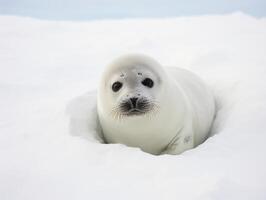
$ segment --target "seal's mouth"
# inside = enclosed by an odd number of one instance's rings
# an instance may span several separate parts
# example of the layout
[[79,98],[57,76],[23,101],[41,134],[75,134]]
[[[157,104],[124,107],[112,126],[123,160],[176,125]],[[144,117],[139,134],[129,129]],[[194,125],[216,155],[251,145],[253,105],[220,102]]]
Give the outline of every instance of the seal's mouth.
[[133,98],[129,98],[124,101],[120,103],[119,107],[120,113],[127,116],[131,116],[142,115],[146,113],[150,110],[150,105],[148,100],[144,98],[131,97]]
[[133,117],[152,116],[149,114],[151,114],[155,115],[159,108],[159,107],[155,102],[151,101],[146,98],[130,98],[132,99],[127,99],[119,103],[119,105],[112,110],[112,114],[114,117],[115,118],[120,119],[124,117]]
[[146,113],[145,111],[134,108],[130,110],[126,113],[127,116],[131,116],[142,115]]

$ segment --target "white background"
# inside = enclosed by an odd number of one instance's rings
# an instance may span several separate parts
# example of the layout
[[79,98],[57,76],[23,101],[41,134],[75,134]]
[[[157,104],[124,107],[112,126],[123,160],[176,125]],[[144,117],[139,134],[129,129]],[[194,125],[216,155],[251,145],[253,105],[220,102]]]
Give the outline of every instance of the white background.
[[[0,21],[0,173],[0,200],[95,199],[185,199],[220,200],[251,199],[262,200],[266,199],[266,125],[265,121],[266,117],[266,18],[259,19],[240,13],[220,16],[184,17],[171,19],[143,20],[115,20],[84,22],[42,21],[28,18],[1,16]],[[143,152],[138,149],[116,144],[100,144],[95,136],[96,130],[95,96],[99,78],[104,66],[115,57],[129,52],[149,54],[164,65],[178,66],[189,69],[201,76],[215,93],[219,108],[214,129],[217,134],[198,147],[181,155],[174,156],[170,155],[154,156]]]

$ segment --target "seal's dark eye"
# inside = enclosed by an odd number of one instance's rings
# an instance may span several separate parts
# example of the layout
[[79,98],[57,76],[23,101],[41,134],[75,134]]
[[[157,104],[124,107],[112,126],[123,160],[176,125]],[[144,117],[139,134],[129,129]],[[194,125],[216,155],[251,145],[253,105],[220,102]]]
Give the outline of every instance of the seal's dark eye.
[[148,78],[145,78],[142,82],[143,85],[147,87],[152,88],[154,84],[152,79]]
[[122,83],[117,81],[118,82],[114,82],[112,86],[112,90],[115,92],[119,91],[121,89],[122,85]]

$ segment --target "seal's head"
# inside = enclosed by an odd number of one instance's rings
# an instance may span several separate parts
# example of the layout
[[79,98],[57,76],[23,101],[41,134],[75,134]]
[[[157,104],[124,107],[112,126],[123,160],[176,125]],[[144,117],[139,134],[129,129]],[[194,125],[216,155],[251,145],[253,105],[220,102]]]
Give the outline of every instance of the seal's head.
[[155,115],[159,108],[159,98],[163,88],[163,82],[162,75],[164,72],[156,61],[146,56],[140,55],[128,55],[120,58],[111,63],[105,70],[100,86],[99,97],[102,111],[109,115],[116,120],[140,117],[146,117]]

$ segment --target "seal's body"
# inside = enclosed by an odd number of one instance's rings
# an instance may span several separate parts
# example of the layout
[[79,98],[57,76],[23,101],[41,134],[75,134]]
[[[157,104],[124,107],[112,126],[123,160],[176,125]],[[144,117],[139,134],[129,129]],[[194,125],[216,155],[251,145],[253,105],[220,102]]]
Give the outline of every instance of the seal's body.
[[135,147],[139,147],[146,152],[157,155],[162,153],[177,154],[201,144],[208,136],[215,113],[215,106],[214,99],[211,92],[202,81],[194,74],[186,70],[178,68],[164,68],[152,58],[141,55],[127,55],[116,60],[107,67],[100,82],[97,100],[98,117],[102,128],[104,139],[109,143],[120,143]]

